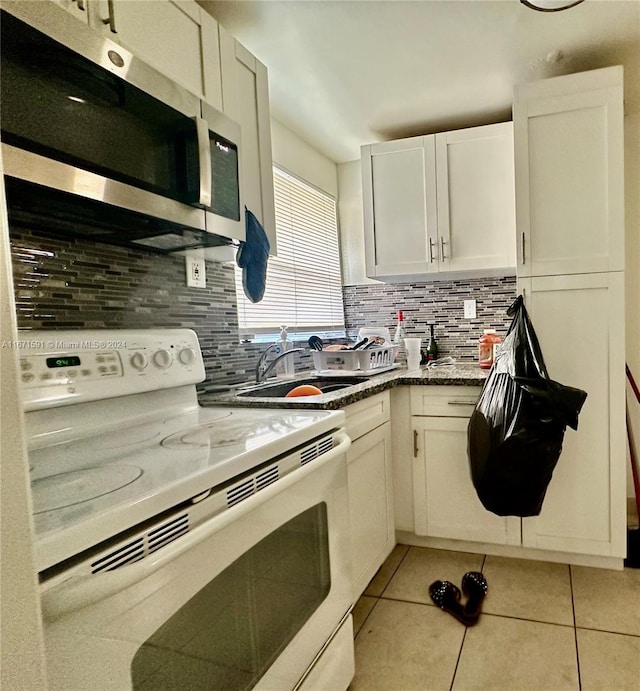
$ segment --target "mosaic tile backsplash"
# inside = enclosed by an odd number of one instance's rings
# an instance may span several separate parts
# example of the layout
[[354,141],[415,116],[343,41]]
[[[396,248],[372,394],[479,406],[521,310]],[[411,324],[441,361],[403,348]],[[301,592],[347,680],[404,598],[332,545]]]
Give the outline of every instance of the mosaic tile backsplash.
[[[194,329],[198,335],[204,356],[208,384],[225,385],[248,381],[252,377],[258,355],[265,345],[239,343],[233,265],[207,262],[207,288],[186,288],[183,256],[164,255],[103,244],[83,239],[54,239],[32,231],[11,229],[11,240],[18,324],[20,329],[52,329],[184,327]],[[401,308],[405,314],[407,335],[427,337],[430,323],[434,321],[441,355],[451,355],[461,362],[472,362],[476,360],[477,339],[484,328],[496,328],[503,336],[509,323],[505,310],[515,297],[515,278],[505,278],[411,284],[345,286],[344,291],[347,334],[354,339],[360,326],[385,326],[394,329],[396,311]],[[477,299],[477,320],[462,320],[462,300]],[[296,355],[296,371],[312,368],[310,355]]]
[[[502,278],[488,278],[401,284],[374,284],[347,286],[343,288],[347,332],[355,338],[359,327],[388,326],[392,336],[397,322],[397,310],[403,310],[406,336],[422,337],[425,349],[430,333],[429,324],[435,324],[434,333],[439,349],[439,357],[454,357],[458,363],[477,363],[477,341],[484,329],[495,328],[498,334],[504,337],[511,320],[505,312],[516,297],[516,276]],[[476,299],[476,319],[463,319],[463,302],[467,299]]]

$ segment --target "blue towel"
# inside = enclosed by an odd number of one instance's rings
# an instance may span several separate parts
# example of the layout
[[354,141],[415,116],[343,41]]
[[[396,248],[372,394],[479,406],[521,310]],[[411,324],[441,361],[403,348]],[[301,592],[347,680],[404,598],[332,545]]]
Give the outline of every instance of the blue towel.
[[244,293],[251,302],[258,303],[263,297],[266,285],[266,274],[270,245],[268,238],[262,226],[254,214],[245,207],[246,240],[240,243],[236,256],[236,264],[243,269],[243,285]]

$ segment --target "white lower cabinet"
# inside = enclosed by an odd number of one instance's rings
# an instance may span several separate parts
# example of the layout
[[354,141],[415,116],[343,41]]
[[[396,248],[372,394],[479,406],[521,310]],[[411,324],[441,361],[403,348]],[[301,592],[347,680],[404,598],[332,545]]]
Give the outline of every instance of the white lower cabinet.
[[[413,533],[419,538],[435,538],[481,543],[485,552],[490,544],[506,546],[498,553],[516,557],[539,558],[620,568],[626,545],[624,415],[624,370],[618,364],[624,344],[610,336],[620,330],[618,322],[622,317],[618,307],[623,291],[622,274],[590,274],[582,276],[546,277],[521,280],[520,284],[551,378],[589,393],[580,415],[578,430],[566,429],[561,455],[548,488],[539,517],[500,517],[483,508],[472,483],[467,452],[467,426],[480,390],[471,387],[411,386]],[[566,348],[547,347],[568,331],[575,337]],[[592,353],[593,367],[583,367],[585,353]]]
[[520,531],[519,520],[498,516],[485,509],[478,498],[471,479],[467,454],[467,435],[468,417],[413,417],[413,423],[415,444],[414,459],[414,502],[415,534],[425,536],[502,544],[520,544]]
[[389,420],[389,392],[384,392],[344,408],[347,416],[346,429],[353,442],[347,454],[353,594],[354,602],[358,599],[395,545],[395,537],[393,503],[393,486],[391,456],[391,426]]
[[520,520],[512,517],[500,517],[486,510],[478,498],[472,483],[467,453],[467,425],[480,391],[474,387],[425,387],[411,388],[412,431],[413,435],[413,486],[414,530],[416,535],[422,536],[503,544],[521,544]]

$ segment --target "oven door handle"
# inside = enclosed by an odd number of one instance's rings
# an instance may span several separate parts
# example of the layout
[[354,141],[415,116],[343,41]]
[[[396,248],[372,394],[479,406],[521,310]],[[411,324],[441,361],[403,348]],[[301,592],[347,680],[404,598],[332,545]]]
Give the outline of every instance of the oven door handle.
[[344,431],[339,431],[334,438],[339,442],[331,450],[246,499],[207,521],[160,550],[131,565],[121,567],[115,570],[94,575],[72,576],[60,584],[42,593],[42,610],[46,621],[53,621],[69,613],[106,599],[140,582],[224,528],[298,482],[347,451],[352,441]]

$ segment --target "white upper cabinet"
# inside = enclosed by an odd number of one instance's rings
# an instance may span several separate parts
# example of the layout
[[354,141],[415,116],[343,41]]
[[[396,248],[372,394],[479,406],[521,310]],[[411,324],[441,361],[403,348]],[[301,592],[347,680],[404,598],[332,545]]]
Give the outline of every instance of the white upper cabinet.
[[262,224],[269,239],[271,254],[276,254],[276,242],[274,196],[268,81],[267,68],[220,26],[219,31],[222,74],[223,108],[225,114],[240,124],[242,131],[242,160],[244,203]]
[[431,135],[366,146],[362,147],[362,163],[366,267],[368,277],[375,278],[426,274],[438,271],[437,259],[437,217],[435,187],[435,137]]
[[515,265],[515,229],[513,139],[511,122],[370,145],[362,147],[362,162],[365,244],[367,275],[372,278],[405,281],[437,277],[496,275],[513,272]]
[[437,203],[440,270],[453,272],[515,267],[515,203],[513,137],[512,122],[436,134]]
[[516,155],[516,197],[518,237],[518,276],[535,276],[617,271],[624,269],[623,130],[623,69],[617,66],[533,82],[516,87],[514,98],[514,131]]
[[116,41],[159,71],[182,85],[218,109],[222,110],[222,97],[218,23],[193,0],[83,0],[89,9],[89,25],[109,38]]

